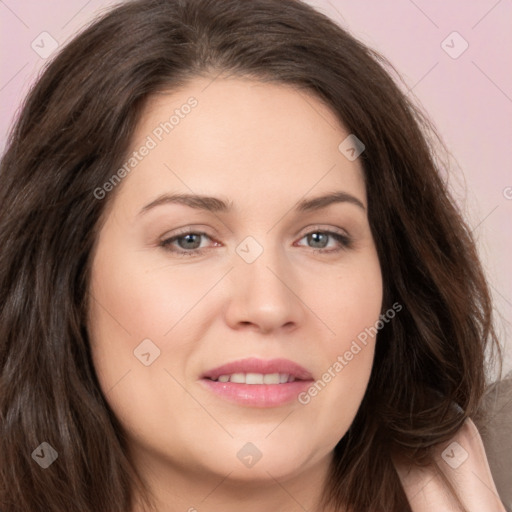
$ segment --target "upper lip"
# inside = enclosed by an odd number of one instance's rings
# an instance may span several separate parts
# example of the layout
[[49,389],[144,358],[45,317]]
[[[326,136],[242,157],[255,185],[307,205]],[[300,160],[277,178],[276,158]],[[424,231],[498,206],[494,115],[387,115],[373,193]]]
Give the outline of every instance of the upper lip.
[[201,377],[215,380],[222,375],[231,375],[237,373],[252,373],[271,374],[276,373],[292,375],[297,380],[312,380],[313,378],[310,372],[300,365],[290,360],[284,359],[275,359],[265,360],[253,357],[235,361],[216,367],[205,372]]

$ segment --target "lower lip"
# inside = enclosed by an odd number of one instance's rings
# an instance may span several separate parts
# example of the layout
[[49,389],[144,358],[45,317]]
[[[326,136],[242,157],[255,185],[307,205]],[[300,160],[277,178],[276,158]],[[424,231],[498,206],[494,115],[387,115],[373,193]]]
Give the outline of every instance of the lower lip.
[[277,407],[297,400],[298,395],[311,386],[313,380],[303,381],[297,381],[281,384],[246,384],[214,381],[209,379],[201,379],[201,382],[211,391],[217,395],[229,401],[242,405],[257,407]]

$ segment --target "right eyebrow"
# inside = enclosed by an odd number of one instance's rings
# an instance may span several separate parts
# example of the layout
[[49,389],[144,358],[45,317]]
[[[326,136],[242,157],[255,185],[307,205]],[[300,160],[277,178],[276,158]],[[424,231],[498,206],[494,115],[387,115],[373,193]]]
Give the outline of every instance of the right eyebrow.
[[141,215],[158,206],[165,204],[182,204],[189,207],[214,212],[226,212],[232,209],[232,202],[218,198],[210,196],[187,194],[165,194],[160,196],[143,207],[139,213]]

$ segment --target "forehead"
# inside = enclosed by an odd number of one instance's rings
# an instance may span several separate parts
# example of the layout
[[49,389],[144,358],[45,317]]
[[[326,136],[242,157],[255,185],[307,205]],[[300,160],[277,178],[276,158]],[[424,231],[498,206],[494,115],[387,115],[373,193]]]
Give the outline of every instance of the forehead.
[[359,160],[349,161],[338,147],[350,135],[332,110],[313,94],[284,84],[267,83],[241,78],[196,78],[178,91],[157,94],[149,99],[134,134],[128,158],[133,165],[123,183],[122,200],[139,205],[161,193],[176,192],[216,195],[231,198],[236,210],[241,205],[262,204],[278,207],[284,203],[295,202],[303,196],[335,190],[341,190],[358,195],[362,202],[366,202],[363,174]]

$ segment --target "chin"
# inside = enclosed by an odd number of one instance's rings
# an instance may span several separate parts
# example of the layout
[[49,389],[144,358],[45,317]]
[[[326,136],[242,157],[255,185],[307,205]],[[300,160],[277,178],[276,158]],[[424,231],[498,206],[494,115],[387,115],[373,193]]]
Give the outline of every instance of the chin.
[[215,468],[215,472],[225,475],[229,474],[229,479],[233,481],[259,483],[267,481],[274,478],[280,481],[294,476],[304,471],[308,465],[312,466],[324,455],[320,447],[306,446],[298,438],[296,443],[283,444],[281,439],[272,440],[270,435],[266,440],[263,435],[259,438],[252,436],[250,441],[236,439],[230,441],[231,447],[223,448],[217,452],[212,450],[208,454],[208,462],[211,468]]

